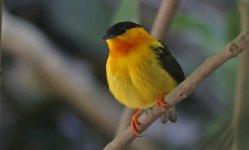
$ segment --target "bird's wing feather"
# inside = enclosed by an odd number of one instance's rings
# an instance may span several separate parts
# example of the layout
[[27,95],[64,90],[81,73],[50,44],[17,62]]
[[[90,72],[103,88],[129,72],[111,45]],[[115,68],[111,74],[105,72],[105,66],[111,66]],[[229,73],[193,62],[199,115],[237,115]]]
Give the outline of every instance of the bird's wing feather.
[[181,67],[177,61],[171,53],[169,49],[166,45],[159,41],[160,45],[152,46],[152,48],[158,56],[160,62],[163,68],[176,80],[178,84],[182,82],[185,78],[185,76]]
[[[184,72],[183,71],[181,67],[177,61],[171,53],[169,49],[166,45],[159,41],[159,45],[157,44],[153,46],[152,47],[152,48],[155,52],[158,57],[160,63],[165,71],[166,71],[176,80],[178,84],[182,82],[185,78]],[[173,107],[170,111],[161,116],[161,119],[162,123],[166,123],[168,119],[169,120],[172,122],[176,122],[177,118],[175,107]]]

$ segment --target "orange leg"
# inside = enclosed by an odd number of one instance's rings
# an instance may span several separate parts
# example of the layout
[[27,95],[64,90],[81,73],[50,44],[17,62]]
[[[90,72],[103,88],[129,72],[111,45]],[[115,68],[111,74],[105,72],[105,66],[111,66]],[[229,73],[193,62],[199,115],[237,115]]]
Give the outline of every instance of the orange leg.
[[138,120],[139,115],[142,110],[143,109],[137,109],[137,110],[133,116],[132,119],[131,123],[131,127],[132,133],[136,135],[136,136],[140,136],[137,129],[139,128],[139,123],[137,122]]
[[161,107],[161,108],[165,113],[166,111],[167,105],[165,101],[163,100],[163,96],[160,96],[157,100],[156,105],[158,106],[156,107]]

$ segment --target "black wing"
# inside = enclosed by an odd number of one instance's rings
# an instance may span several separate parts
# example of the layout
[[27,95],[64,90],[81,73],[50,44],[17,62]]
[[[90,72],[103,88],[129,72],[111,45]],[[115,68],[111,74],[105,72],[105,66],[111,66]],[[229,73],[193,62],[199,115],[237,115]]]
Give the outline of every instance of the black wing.
[[178,84],[182,82],[185,78],[184,72],[183,71],[181,67],[177,61],[171,53],[169,49],[166,45],[161,42],[160,42],[162,46],[152,46],[152,48],[158,56],[160,62],[163,68],[176,80]]

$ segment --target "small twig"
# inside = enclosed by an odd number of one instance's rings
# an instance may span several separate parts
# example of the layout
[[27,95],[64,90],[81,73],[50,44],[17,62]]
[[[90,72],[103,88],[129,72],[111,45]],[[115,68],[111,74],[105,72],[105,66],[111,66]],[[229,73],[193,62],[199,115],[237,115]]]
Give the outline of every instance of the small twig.
[[[169,108],[167,110],[175,105],[182,100],[188,96],[196,89],[198,85],[224,63],[230,59],[236,56],[244,50],[249,48],[249,33],[247,30],[246,32],[242,32],[237,38],[232,41],[220,52],[210,57],[205,61],[188,77],[178,86],[171,92],[167,95],[164,98],[165,102],[167,103]],[[119,149],[126,145],[128,143],[134,140],[136,137],[131,131],[130,127],[121,133],[103,149],[108,150],[114,150]],[[155,106],[154,106],[151,111],[151,115],[146,115],[148,114],[144,113],[139,117],[138,121],[140,125],[139,133],[141,133],[145,130],[158,118],[163,114],[162,110],[157,110]]]

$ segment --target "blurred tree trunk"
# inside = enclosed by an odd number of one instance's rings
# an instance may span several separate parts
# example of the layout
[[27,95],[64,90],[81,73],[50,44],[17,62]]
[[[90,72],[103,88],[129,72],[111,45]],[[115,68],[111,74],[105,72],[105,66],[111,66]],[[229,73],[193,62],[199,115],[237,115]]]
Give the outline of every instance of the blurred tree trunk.
[[[234,122],[234,127],[235,132],[234,137],[233,150],[248,150],[249,148],[249,97],[249,51],[246,51],[240,55],[240,61],[238,69],[237,86],[235,99]],[[240,0],[239,2],[239,6],[241,17],[241,29],[242,31],[247,30],[249,29],[249,0]]]

